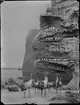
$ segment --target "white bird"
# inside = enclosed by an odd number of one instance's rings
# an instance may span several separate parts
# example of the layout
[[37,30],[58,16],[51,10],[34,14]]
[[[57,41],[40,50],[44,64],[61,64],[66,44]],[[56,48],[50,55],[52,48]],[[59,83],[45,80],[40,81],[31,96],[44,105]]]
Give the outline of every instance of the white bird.
[[60,78],[59,83],[60,86],[62,86],[62,80],[61,82],[62,78]]
[[46,90],[48,83],[48,75],[47,77],[48,73],[48,72],[45,71],[44,74],[45,77],[44,78],[43,84],[44,83],[45,94],[46,96]]
[[58,88],[59,77],[58,79],[59,72],[58,74],[57,72],[56,79],[56,89],[58,93],[57,87]]
[[31,98],[30,93],[30,89],[32,86],[33,81],[32,76],[32,72],[30,77],[31,79],[27,82],[23,83],[24,89],[24,99],[26,96],[26,90],[28,89],[29,98],[30,96]]
[[[59,83],[60,89],[62,86],[62,80],[61,82],[62,78],[60,78]],[[60,90],[60,97],[61,95],[61,88]]]
[[39,84],[39,81],[35,82],[34,81],[35,89],[35,93],[36,91],[36,90]]

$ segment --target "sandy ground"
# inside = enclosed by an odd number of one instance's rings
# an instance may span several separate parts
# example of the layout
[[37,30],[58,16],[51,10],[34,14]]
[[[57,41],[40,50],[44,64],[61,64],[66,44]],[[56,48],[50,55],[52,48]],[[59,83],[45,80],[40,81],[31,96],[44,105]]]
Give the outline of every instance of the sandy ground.
[[[28,97],[28,93],[26,90],[26,98],[24,98],[24,93],[22,92],[10,92],[7,90],[2,90],[1,93],[1,101],[5,104],[20,104],[27,103],[31,104],[32,103],[39,104],[43,104],[56,103],[66,103],[66,101],[64,100],[59,100],[49,101],[49,99],[55,96],[59,96],[61,94],[59,93],[57,94],[54,89],[54,93],[53,91],[49,92],[48,92],[46,97],[41,97],[39,89],[36,93],[34,89],[31,89],[31,98]],[[62,96],[65,96],[65,92],[63,90],[62,92]]]

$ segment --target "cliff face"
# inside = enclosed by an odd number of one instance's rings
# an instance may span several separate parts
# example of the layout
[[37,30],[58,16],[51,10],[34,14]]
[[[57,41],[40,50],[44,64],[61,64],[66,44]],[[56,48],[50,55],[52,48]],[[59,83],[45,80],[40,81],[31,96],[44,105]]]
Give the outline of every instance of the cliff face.
[[26,38],[25,51],[24,59],[22,69],[23,76],[25,76],[27,81],[28,80],[30,79],[30,73],[33,72],[34,68],[34,63],[35,59],[34,54],[35,56],[34,52],[35,53],[32,48],[32,41],[37,34],[38,34],[39,30],[38,29],[35,29],[31,30],[28,34]]
[[[44,71],[53,72],[48,75],[49,79],[49,81],[55,81],[56,73],[59,73],[62,80],[63,84],[68,84],[67,86],[75,87],[76,86],[78,87],[78,81],[76,85],[75,86],[74,80],[77,81],[79,80],[79,76],[78,75],[75,75],[79,73],[79,68],[75,68],[79,66],[79,29],[78,25],[79,11],[79,3],[75,0],[52,0],[52,7],[49,9],[48,9],[46,14],[40,16],[40,30],[36,31],[39,33],[34,34],[33,32],[28,35],[29,37],[29,41],[27,38],[26,43],[26,51],[24,59],[23,68],[23,75],[26,76],[27,79],[29,79],[30,73],[34,71],[35,77],[35,78],[39,79],[43,79],[45,77],[39,72],[46,72]],[[76,77],[77,76],[77,79]]]
[[[79,62],[79,38],[79,29],[78,25],[79,9],[79,3],[75,0],[74,1],[70,0],[52,0],[52,4],[51,13],[50,10],[47,10],[47,13],[43,15],[41,15],[40,20],[41,31],[38,34],[34,39],[32,45],[33,48],[36,53],[35,55],[35,59],[34,66],[36,73],[35,73],[37,78],[39,79],[43,79],[43,75],[38,72],[40,72],[49,71],[47,72],[53,71],[53,74],[50,74],[49,79],[50,81],[53,80],[55,81],[55,77],[57,72],[60,73],[60,77],[61,77],[63,82],[67,82],[66,84],[73,78],[76,76],[73,76],[73,71],[76,71],[75,66],[76,66],[76,62]],[[78,73],[79,73],[79,68],[78,71],[77,69]]]

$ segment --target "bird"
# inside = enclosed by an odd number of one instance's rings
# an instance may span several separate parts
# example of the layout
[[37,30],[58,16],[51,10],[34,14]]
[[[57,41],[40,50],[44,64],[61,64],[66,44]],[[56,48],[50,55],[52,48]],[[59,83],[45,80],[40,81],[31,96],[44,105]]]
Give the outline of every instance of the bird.
[[33,81],[32,77],[33,73],[31,73],[30,78],[31,79],[27,82],[22,83],[22,85],[24,89],[23,92],[24,90],[24,98],[26,98],[26,90],[28,90],[29,98],[31,97],[30,93],[30,89],[32,86]]
[[59,83],[60,92],[60,96],[61,96],[61,92],[62,84],[62,78],[60,78]]
[[37,81],[34,81],[33,86],[35,89],[35,93],[37,89],[39,84],[39,83],[38,79]]
[[57,73],[56,76],[56,92],[58,92],[58,88],[59,78],[58,79],[59,73]]
[[48,85],[48,75],[47,77],[48,73],[46,70],[44,73],[44,81],[43,79],[44,87],[44,94],[46,97],[46,89]]

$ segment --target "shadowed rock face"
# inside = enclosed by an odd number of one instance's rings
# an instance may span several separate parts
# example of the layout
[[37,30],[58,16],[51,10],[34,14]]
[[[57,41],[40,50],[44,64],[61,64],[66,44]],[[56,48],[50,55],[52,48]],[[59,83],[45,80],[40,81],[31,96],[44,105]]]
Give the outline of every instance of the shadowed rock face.
[[32,48],[32,41],[39,31],[38,29],[34,29],[30,31],[27,36],[26,39],[25,52],[23,64],[22,69],[23,69],[22,73],[23,71],[23,76],[26,76],[27,81],[30,77],[30,73],[33,72],[34,68],[34,63],[35,59],[34,54],[35,56],[34,52],[35,53]]

